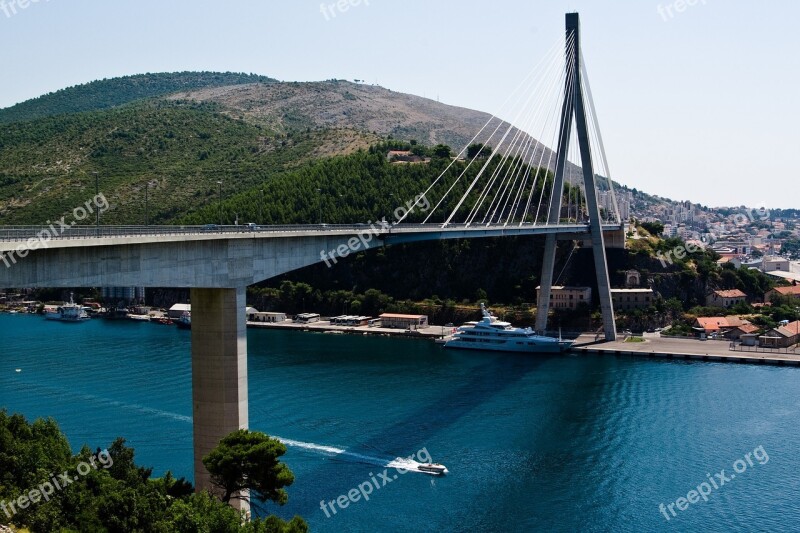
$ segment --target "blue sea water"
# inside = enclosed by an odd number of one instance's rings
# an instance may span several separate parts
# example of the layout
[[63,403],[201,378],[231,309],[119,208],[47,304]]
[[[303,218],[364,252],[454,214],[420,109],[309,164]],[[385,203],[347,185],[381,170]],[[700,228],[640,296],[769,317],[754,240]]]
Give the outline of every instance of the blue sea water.
[[[301,514],[315,532],[427,531],[480,532],[575,531],[800,531],[800,369],[594,356],[541,357],[445,351],[431,342],[407,339],[249,330],[250,427],[287,440],[286,462],[297,476],[285,507],[269,509],[285,517]],[[138,464],[192,478],[190,333],[168,326],[95,320],[82,324],[63,324],[23,315],[0,315],[0,407],[32,417],[55,417],[76,450],[84,443],[101,448],[122,435],[136,451]],[[405,457],[424,449],[451,472],[440,478],[385,467],[395,456]],[[381,486],[368,496],[327,517],[320,505],[374,480]],[[694,503],[674,504],[723,471],[728,481]]]

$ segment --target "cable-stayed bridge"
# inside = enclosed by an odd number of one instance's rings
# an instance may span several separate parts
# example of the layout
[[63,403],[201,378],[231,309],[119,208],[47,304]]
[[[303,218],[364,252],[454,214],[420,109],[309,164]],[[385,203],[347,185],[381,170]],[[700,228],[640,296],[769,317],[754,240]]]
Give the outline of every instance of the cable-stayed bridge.
[[558,239],[582,240],[591,245],[606,339],[614,340],[616,333],[606,258],[606,245],[624,246],[624,236],[600,129],[581,52],[578,14],[567,14],[565,40],[557,42],[476,135],[414,201],[414,207],[424,198],[426,210],[400,209],[393,221],[380,224],[257,226],[91,226],[57,225],[0,228],[0,287],[78,287],[107,286],[190,287],[193,316],[192,347],[195,482],[198,489],[211,488],[201,459],[228,433],[248,426],[246,323],[243,312],[247,286],[305,266],[386,245],[433,240],[542,235],[545,239],[536,329],[546,331]]

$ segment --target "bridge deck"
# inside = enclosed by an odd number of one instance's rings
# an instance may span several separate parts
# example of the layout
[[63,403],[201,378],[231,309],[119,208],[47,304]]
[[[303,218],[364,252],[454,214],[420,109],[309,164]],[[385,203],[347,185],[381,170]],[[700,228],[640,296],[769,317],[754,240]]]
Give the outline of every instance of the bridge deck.
[[[69,247],[144,244],[156,242],[176,242],[229,239],[262,239],[369,234],[385,239],[390,243],[409,242],[418,240],[555,234],[586,234],[589,230],[588,224],[548,224],[482,225],[451,224],[446,226],[439,224],[407,224],[395,225],[359,224],[335,225],[331,224],[262,226],[252,227],[244,225],[232,226],[207,225],[203,226],[64,226],[54,224],[50,226],[0,226],[0,252],[14,250],[22,243],[29,243],[30,248],[65,248]],[[619,229],[619,225],[604,225],[605,230]]]

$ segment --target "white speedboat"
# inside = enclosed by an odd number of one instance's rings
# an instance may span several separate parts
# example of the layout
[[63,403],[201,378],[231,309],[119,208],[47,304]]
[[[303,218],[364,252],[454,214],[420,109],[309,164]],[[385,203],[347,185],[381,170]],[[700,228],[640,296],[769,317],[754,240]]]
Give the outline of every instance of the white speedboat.
[[48,320],[76,323],[85,321],[90,318],[82,306],[74,303],[72,292],[70,295],[70,302],[57,307],[55,310],[46,312],[44,317]]
[[548,353],[560,353],[569,349],[574,341],[536,334],[531,328],[515,328],[510,323],[501,321],[491,314],[482,303],[481,308],[483,316],[482,320],[478,322],[469,322],[458,328],[450,340],[444,344],[444,348],[451,348],[496,351],[513,352]]
[[445,474],[449,472],[445,466],[441,464],[437,463],[424,463],[417,466],[418,471],[429,474],[434,475],[440,476]]

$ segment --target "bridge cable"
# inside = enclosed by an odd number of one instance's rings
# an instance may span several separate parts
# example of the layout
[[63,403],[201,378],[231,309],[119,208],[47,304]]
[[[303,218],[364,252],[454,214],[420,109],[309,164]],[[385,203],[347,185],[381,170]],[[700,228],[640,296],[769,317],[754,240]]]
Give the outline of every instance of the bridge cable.
[[[500,191],[496,191],[493,199],[481,223],[491,224],[507,191],[517,182],[521,170],[525,165],[531,146],[535,138],[527,133],[515,140],[514,145],[521,141],[521,145],[517,146],[505,177],[501,182]],[[548,98],[539,98],[539,104],[528,113],[528,118],[520,129],[527,131],[531,129],[534,124],[540,122],[540,117],[548,107]],[[550,93],[549,89],[558,82],[558,76],[552,76],[549,71],[544,74],[549,86],[546,94]],[[501,214],[506,208],[511,195],[509,194]],[[558,62],[554,62],[551,66],[554,70],[558,68]],[[488,190],[494,182],[494,178],[491,183],[487,183]],[[531,98],[539,93],[536,92],[531,94]],[[489,193],[487,189],[484,199]]]
[[[443,227],[449,224],[468,197],[488,167],[499,151],[499,147],[503,146],[513,127],[510,123],[498,145],[498,148],[492,152],[477,175],[472,181],[464,194],[460,199],[451,213],[444,223]],[[447,195],[452,189],[452,185],[446,194]],[[518,120],[519,112],[517,118]]]
[[[551,55],[552,51],[557,50],[559,44],[557,40],[546,55],[533,68],[501,105],[498,111],[497,115],[492,115],[483,126],[442,172],[422,194],[426,197],[431,191],[449,171],[467,150],[479,137],[494,119],[502,120],[498,116],[514,96],[528,81],[538,70],[541,64]],[[423,223],[427,222],[436,210],[445,199],[454,186],[466,172],[469,167],[480,154],[477,154],[465,167],[461,174],[450,188],[426,217]],[[412,211],[408,211],[396,222],[401,223]],[[491,137],[494,135],[494,131]]]
[[[498,223],[502,222],[502,215],[507,209],[513,195],[514,200],[504,222],[506,226],[513,220],[518,208],[519,201],[530,177],[531,170],[537,151],[543,145],[539,139],[544,138],[555,106],[549,105],[551,94],[558,94],[562,81],[558,75],[547,76],[552,80],[544,97],[540,99],[541,106],[537,111],[535,123],[539,122],[539,116],[544,113],[544,123],[540,134],[536,138],[529,134],[516,166],[512,171],[514,181],[498,218]],[[514,188],[517,182],[521,183],[514,194]]]
[[615,215],[617,223],[625,223],[621,219],[619,208],[614,189],[606,152],[599,124],[599,122],[591,89],[588,74],[582,52],[581,53],[581,60],[582,76],[589,105],[588,108],[590,112],[600,154],[606,179],[607,179]]

